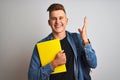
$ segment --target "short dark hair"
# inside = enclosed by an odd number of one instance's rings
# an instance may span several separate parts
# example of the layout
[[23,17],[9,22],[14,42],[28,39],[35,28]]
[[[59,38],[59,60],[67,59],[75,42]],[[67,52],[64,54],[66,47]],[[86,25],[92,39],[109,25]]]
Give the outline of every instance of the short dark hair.
[[47,10],[47,12],[48,10],[50,14],[52,11],[59,10],[63,10],[65,14],[66,14],[66,13],[65,9],[63,5],[58,3],[53,3],[55,4],[50,5]]

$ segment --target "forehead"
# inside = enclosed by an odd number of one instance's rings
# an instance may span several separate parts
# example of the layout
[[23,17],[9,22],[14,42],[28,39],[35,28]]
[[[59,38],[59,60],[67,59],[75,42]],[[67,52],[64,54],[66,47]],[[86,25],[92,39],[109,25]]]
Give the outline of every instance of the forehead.
[[57,17],[62,16],[66,16],[65,12],[62,10],[54,10],[56,11],[52,11],[50,14],[50,17]]

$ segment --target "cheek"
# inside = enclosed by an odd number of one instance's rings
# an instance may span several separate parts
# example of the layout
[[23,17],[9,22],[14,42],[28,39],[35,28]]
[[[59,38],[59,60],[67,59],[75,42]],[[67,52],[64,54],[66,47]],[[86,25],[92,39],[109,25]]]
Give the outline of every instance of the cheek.
[[63,23],[65,25],[67,25],[67,20],[64,20]]
[[55,22],[53,21],[50,22],[50,27],[53,28],[54,28]]
[[55,23],[53,21],[49,21],[49,25],[51,26]]

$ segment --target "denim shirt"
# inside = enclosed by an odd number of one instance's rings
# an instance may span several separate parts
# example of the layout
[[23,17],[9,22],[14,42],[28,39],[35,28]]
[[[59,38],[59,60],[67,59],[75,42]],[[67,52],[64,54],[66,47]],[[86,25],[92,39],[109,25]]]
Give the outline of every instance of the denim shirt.
[[[35,45],[31,59],[28,72],[28,80],[49,80],[50,76],[50,74],[54,71],[49,62],[46,66],[41,67],[40,59],[38,54],[37,47],[36,45]],[[67,34],[67,39],[71,46],[73,50],[74,54],[74,70],[75,80],[84,80],[83,77],[83,72],[81,66],[82,65],[78,65],[77,56],[77,51],[75,43],[72,37],[72,33],[71,33],[67,31],[66,30]],[[90,68],[95,68],[97,65],[97,59],[95,53],[95,52],[92,48],[91,44],[89,44],[85,46],[83,45],[84,46],[80,49],[84,49],[85,51],[86,58],[87,60],[88,65],[89,63]],[[45,38],[38,42],[41,42],[53,39],[53,37],[52,33],[50,34]],[[80,42],[79,44],[82,44],[82,40],[80,36],[81,35],[77,33],[78,38]]]

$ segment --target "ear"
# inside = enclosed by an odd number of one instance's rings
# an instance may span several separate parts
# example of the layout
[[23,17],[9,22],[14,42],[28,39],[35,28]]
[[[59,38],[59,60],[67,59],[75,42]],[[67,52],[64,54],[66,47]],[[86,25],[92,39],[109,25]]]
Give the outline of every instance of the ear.
[[50,20],[48,20],[48,24],[50,25]]

